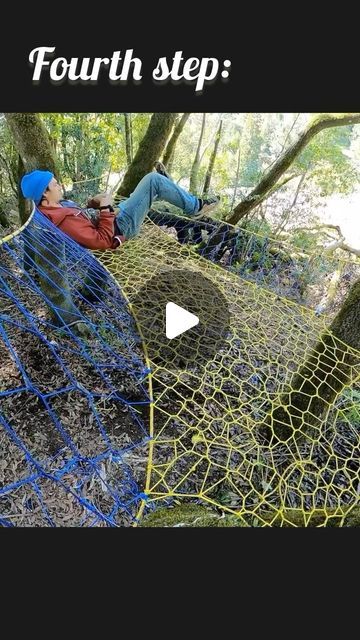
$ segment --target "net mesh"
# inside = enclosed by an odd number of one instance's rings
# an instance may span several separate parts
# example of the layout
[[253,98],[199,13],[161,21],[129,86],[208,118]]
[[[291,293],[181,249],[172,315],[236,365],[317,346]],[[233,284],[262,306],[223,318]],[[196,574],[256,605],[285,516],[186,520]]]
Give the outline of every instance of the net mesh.
[[[327,526],[334,516],[342,519],[357,505],[359,484],[360,354],[328,333],[326,318],[292,300],[291,277],[287,298],[282,295],[284,259],[270,251],[269,241],[243,231],[233,236],[227,227],[208,229],[205,244],[203,225],[200,238],[192,221],[183,221],[180,230],[160,213],[152,212],[140,235],[115,252],[89,252],[79,246],[36,213],[24,231],[1,244],[0,293],[0,337],[3,355],[0,380],[1,460],[0,512],[3,524],[43,523],[93,526],[134,524],[150,509],[183,501],[200,502],[236,515],[244,523],[253,526],[271,525],[274,521],[287,524],[289,510],[297,512],[304,527],[319,510],[324,514],[322,525]],[[149,280],[164,269],[205,275],[226,298],[232,321],[223,347],[209,360],[199,347],[195,359],[181,370],[171,358],[171,347],[144,314],[136,313],[132,303]],[[170,352],[166,363],[149,358],[151,344]],[[64,320],[72,323],[68,329],[58,330]],[[291,268],[300,270],[296,260]]]

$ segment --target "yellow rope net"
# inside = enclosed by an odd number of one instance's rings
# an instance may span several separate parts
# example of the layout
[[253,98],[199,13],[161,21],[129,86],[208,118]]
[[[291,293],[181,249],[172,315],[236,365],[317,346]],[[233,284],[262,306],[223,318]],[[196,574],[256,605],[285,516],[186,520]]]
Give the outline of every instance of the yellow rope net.
[[[261,526],[280,521],[287,524],[289,512],[299,514],[301,526],[306,526],[315,513],[323,513],[322,526],[327,526],[332,517],[343,518],[358,504],[359,474],[360,392],[356,387],[360,374],[360,354],[328,334],[324,318],[310,310],[243,279],[199,256],[188,246],[180,245],[151,222],[146,222],[139,237],[126,243],[120,252],[96,253],[101,263],[114,275],[131,304],[140,290],[164,268],[206,276],[226,298],[230,312],[230,327],[225,345],[210,359],[202,357],[201,347],[189,367],[180,368],[172,361],[167,338],[133,309],[146,349],[151,355],[150,391],[152,398],[151,439],[145,492],[149,498],[143,504],[139,515],[152,506],[165,505],[172,500],[199,500],[236,515],[246,524]],[[282,439],[273,437],[281,425],[281,410],[286,404],[284,398],[290,398],[294,378],[307,361],[313,370],[304,375],[308,382],[296,387],[297,394],[302,396],[302,412],[292,416],[293,431]],[[169,354],[167,362],[156,359],[156,350],[167,347]],[[316,398],[322,403],[321,411],[315,411]],[[330,394],[323,389],[325,375]]]

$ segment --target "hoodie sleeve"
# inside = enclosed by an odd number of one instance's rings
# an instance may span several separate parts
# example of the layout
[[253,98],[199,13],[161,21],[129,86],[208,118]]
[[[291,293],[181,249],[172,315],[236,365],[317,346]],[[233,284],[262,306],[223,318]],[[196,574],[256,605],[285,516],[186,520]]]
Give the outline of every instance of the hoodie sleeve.
[[114,238],[114,214],[107,211],[101,211],[99,216],[97,228],[86,216],[84,216],[78,211],[71,208],[64,207],[59,210],[52,210],[48,208],[41,209],[49,219],[65,233],[81,245],[89,249],[96,250],[104,250],[113,248]]
[[[97,228],[93,224],[93,223],[83,216],[77,216],[74,221],[79,223],[78,225],[74,224],[68,234],[81,245],[92,250],[104,250],[112,248],[114,239],[114,214],[107,211],[102,211],[99,216]],[[67,233],[64,225],[61,229],[66,233]]]

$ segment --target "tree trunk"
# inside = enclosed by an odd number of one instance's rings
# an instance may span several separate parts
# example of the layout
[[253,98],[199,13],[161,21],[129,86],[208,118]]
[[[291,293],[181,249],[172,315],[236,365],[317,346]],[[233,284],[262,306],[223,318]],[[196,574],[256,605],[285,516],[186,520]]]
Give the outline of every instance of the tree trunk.
[[48,132],[40,118],[39,114],[33,113],[5,113],[5,116],[26,171],[37,169],[49,170],[60,180],[59,170],[57,162]]
[[0,161],[4,168],[6,172],[12,191],[16,197],[18,192],[17,181],[17,164],[15,167],[12,157],[10,161],[2,154],[0,152]]
[[235,203],[237,192],[239,180],[240,171],[241,153],[241,130],[239,133],[239,146],[238,151],[237,164],[235,182],[234,191],[231,205],[231,209],[233,209]]
[[132,138],[132,133],[131,114],[127,113],[124,113],[125,125],[125,135],[126,151],[127,163],[128,167],[129,167],[133,159]]
[[212,175],[213,170],[217,154],[219,144],[221,135],[222,125],[222,120],[220,120],[219,127],[216,136],[213,150],[210,159],[208,168],[205,179],[203,192],[203,196],[207,195],[209,191]]
[[205,127],[206,115],[205,113],[203,114],[201,130],[196,152],[195,156],[191,170],[190,179],[190,192],[195,195],[199,194],[198,193],[198,175],[200,166],[201,148]]
[[[40,286],[47,299],[51,302],[50,311],[54,323],[58,325],[74,322],[78,317],[78,311],[72,301],[70,285],[67,279],[67,269],[64,242],[58,244],[56,255],[52,245],[44,236],[42,230],[35,229],[31,223],[23,230],[24,248],[24,266],[26,270],[34,269],[40,281]],[[5,115],[10,127],[20,157],[19,162],[19,179],[24,175],[24,170],[43,169],[50,170],[59,178],[56,160],[49,136],[38,114],[30,114],[13,113]],[[27,219],[28,213],[21,203],[21,210],[22,222]],[[77,332],[77,325],[73,328]],[[52,236],[48,232],[46,236]],[[58,233],[54,229],[54,234]]]
[[9,226],[10,222],[8,218],[6,213],[4,211],[0,210],[0,226],[6,228]]
[[31,202],[23,197],[22,192],[20,186],[20,182],[22,178],[25,173],[25,169],[23,161],[19,153],[18,160],[18,203],[20,223],[22,226],[26,222],[30,215],[32,209]]
[[165,166],[168,172],[171,173],[174,158],[175,148],[179,137],[191,113],[184,113],[180,119],[176,124],[173,132],[167,144],[164,154],[162,162]]
[[183,503],[172,508],[166,507],[158,508],[144,516],[140,521],[140,527],[175,527],[180,525],[184,527],[258,527],[266,526],[277,527],[360,527],[360,507],[347,505],[341,508],[318,508],[308,512],[300,509],[293,509],[285,508],[278,511],[274,509],[266,510],[266,506],[252,514],[248,512],[243,514],[220,513],[208,507],[193,503]]
[[[18,182],[18,204],[20,223],[21,226],[27,221],[31,213],[32,209],[31,201],[23,197],[20,186],[20,182],[25,172],[24,164],[19,153],[18,158],[17,176]],[[36,262],[36,254],[34,248],[30,244],[25,242],[24,245],[23,262],[24,270],[28,272],[33,268]]]
[[268,196],[279,179],[290,166],[315,135],[326,128],[356,124],[360,123],[360,113],[353,114],[328,114],[316,117],[312,121],[303,131],[296,142],[287,149],[278,159],[265,174],[258,184],[244,200],[237,205],[230,216],[227,221],[231,224],[235,225],[246,215],[263,201]]
[[136,154],[124,177],[120,187],[117,192],[118,196],[125,197],[129,196],[133,191],[139,182],[145,175],[153,170],[154,164],[161,156],[164,148],[173,126],[176,117],[176,113],[154,113],[151,118],[148,128],[140,144]]
[[280,441],[288,440],[297,429],[296,436],[307,435],[311,437],[318,437],[329,412],[338,396],[342,393],[344,386],[350,384],[358,377],[360,370],[360,354],[355,352],[360,350],[360,279],[352,287],[346,300],[330,326],[329,331],[325,332],[311,353],[307,361],[294,376],[290,384],[290,391],[282,396],[280,406],[276,406],[266,422],[267,429],[266,433],[267,439],[271,438],[273,432]]
[[133,134],[132,121],[132,115],[130,112],[129,116],[130,132],[130,138],[131,156],[132,160],[131,161],[133,160],[134,152]]

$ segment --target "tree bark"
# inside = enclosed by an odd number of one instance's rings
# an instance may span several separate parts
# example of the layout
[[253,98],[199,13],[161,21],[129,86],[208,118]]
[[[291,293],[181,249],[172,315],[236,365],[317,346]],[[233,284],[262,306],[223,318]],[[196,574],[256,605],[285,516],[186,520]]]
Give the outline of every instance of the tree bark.
[[258,184],[244,200],[237,205],[230,216],[227,221],[231,224],[236,224],[253,209],[257,206],[269,195],[279,179],[290,166],[315,135],[326,128],[356,124],[360,123],[360,113],[352,114],[328,114],[319,116],[313,119],[300,135],[297,141],[288,148],[278,159],[265,174]]
[[241,130],[239,133],[239,144],[237,160],[237,166],[236,170],[235,183],[233,196],[232,198],[231,209],[233,209],[235,203],[237,192],[239,180],[240,171],[241,153]]
[[[20,223],[22,226],[27,221],[31,213],[32,209],[31,201],[23,197],[20,185],[20,182],[25,172],[24,164],[19,153],[18,158],[17,176],[18,182],[18,204]],[[36,263],[36,253],[34,247],[30,244],[25,242],[24,245],[23,262],[24,270],[28,272],[31,271]]]
[[14,171],[14,169],[13,162],[9,162],[6,157],[2,154],[0,152],[0,161],[4,168],[7,174],[7,176],[9,180],[11,188],[15,196],[17,196],[18,191],[17,182],[17,170]]
[[343,305],[330,326],[320,339],[307,360],[298,373],[294,374],[290,384],[290,391],[281,397],[279,405],[275,407],[266,422],[267,431],[265,433],[267,440],[274,434],[279,441],[286,441],[293,435],[297,437],[306,436],[318,438],[322,427],[336,399],[342,392],[345,386],[351,383],[359,375],[360,367],[360,354],[356,353],[360,348],[360,279],[352,287]]
[[32,209],[31,206],[31,202],[23,197],[22,192],[20,186],[20,182],[22,178],[26,171],[24,165],[23,161],[20,155],[18,157],[18,203],[20,223],[22,226],[26,222],[30,215]]
[[125,197],[129,196],[143,177],[153,170],[154,164],[161,156],[173,126],[176,117],[176,113],[154,113],[151,118],[149,125],[144,137],[141,142],[133,160],[127,171],[117,192],[118,196]]
[[[64,242],[51,241],[51,233],[47,232],[45,238],[43,231],[39,230],[30,223],[23,231],[24,247],[24,268],[28,271],[33,268],[40,281],[40,286],[44,296],[52,303],[49,307],[53,322],[58,325],[71,323],[78,319],[78,311],[72,301],[71,290],[67,277],[67,269]],[[12,113],[5,115],[13,135],[15,144],[19,153],[19,180],[26,170],[27,172],[36,168],[50,170],[59,178],[58,167],[49,136],[38,114],[30,114]],[[22,222],[26,220],[28,213],[26,209],[22,210]],[[73,330],[77,331],[78,327],[74,326]],[[55,238],[57,232],[54,229]]]
[[130,126],[130,139],[131,155],[132,159],[131,161],[133,160],[134,152],[133,133],[132,119],[132,115],[130,112],[129,116]]
[[190,192],[195,195],[199,194],[198,193],[198,176],[200,165],[201,152],[201,148],[205,127],[206,117],[205,112],[203,115],[200,135],[197,147],[195,156],[191,170],[190,179]]
[[6,228],[9,226],[10,222],[8,218],[6,213],[2,210],[0,210],[0,226]]
[[49,170],[60,180],[60,174],[58,165],[51,142],[50,137],[39,115],[35,113],[4,113],[26,171],[37,169]]
[[217,511],[196,503],[183,503],[172,508],[164,507],[155,510],[144,516],[140,522],[140,527],[174,527],[180,524],[184,527],[238,527],[251,526],[292,527],[360,527],[360,507],[345,505],[341,508],[318,508],[308,512],[298,509],[285,508],[278,511],[274,509],[266,510],[266,506],[252,514],[247,513],[243,515],[239,511],[239,515],[224,512],[221,514]]
[[175,150],[176,145],[179,137],[188,119],[191,114],[185,112],[176,124],[173,132],[167,144],[164,154],[162,162],[165,166],[168,172],[171,173],[174,158]]
[[124,113],[125,127],[125,136],[126,150],[127,164],[129,167],[133,159],[132,138],[132,130],[131,115],[128,113]]
[[219,144],[221,135],[222,125],[223,120],[220,120],[218,130],[215,139],[214,147],[211,155],[205,179],[203,191],[203,196],[207,195],[209,191],[212,175],[213,170],[217,154]]

